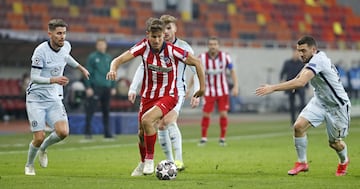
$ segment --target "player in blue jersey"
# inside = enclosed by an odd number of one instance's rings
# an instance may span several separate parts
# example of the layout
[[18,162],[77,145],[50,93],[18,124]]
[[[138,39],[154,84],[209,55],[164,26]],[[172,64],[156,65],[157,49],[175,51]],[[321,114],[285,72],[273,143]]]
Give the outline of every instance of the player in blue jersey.
[[295,164],[294,168],[288,171],[288,175],[296,175],[300,172],[306,172],[309,168],[306,151],[308,142],[306,132],[311,127],[317,127],[324,121],[328,137],[329,146],[335,150],[339,158],[339,161],[335,175],[342,176],[346,174],[349,162],[347,150],[347,146],[343,140],[348,135],[350,120],[350,110],[351,104],[347,94],[340,80],[338,72],[335,66],[326,55],[325,53],[317,49],[316,42],[311,36],[303,36],[297,43],[297,49],[305,66],[295,78],[291,80],[282,83],[270,85],[266,84],[256,89],[255,94],[259,96],[263,96],[276,91],[281,91],[290,90],[305,86],[309,81],[314,89],[314,95],[307,105],[301,112],[293,126],[294,130],[294,141],[297,154],[298,160]]
[[[33,133],[33,139],[29,145],[27,161],[25,167],[25,175],[35,175],[34,161],[38,153],[41,167],[47,167],[48,161],[46,149],[51,145],[61,141],[69,135],[69,130],[67,114],[64,106],[62,102],[63,96],[63,88],[69,81],[68,77],[63,76],[65,66],[69,65],[80,70],[87,79],[89,78],[89,72],[70,55],[71,47],[70,43],[66,40],[67,24],[61,19],[51,19],[48,24],[48,32],[49,40],[42,43],[35,49],[31,59],[32,61],[30,78],[30,82],[26,91],[26,107],[31,130]],[[53,130],[46,138],[45,128],[47,124]]]
[[[177,77],[178,102],[174,109],[167,114],[160,122],[158,132],[159,141],[161,148],[165,154],[167,159],[173,161],[177,167],[177,169],[181,171],[185,169],[182,156],[182,136],[177,124],[177,119],[185,99],[187,87],[185,82],[186,80],[185,75],[186,77],[185,71],[187,66],[183,63],[179,61]],[[165,30],[165,41],[173,44],[186,50],[192,54],[194,54],[194,52],[190,45],[186,42],[176,37],[176,23],[177,19],[170,15],[162,15],[159,19],[166,23]],[[141,83],[143,76],[144,68],[142,64],[140,64],[136,71],[128,92],[129,100],[134,103],[136,96],[136,92]],[[143,175],[142,170],[145,163],[141,162],[134,170],[130,176],[139,176]],[[191,106],[195,107],[199,105],[199,98],[193,97],[191,99]],[[194,93],[199,89],[199,82],[195,73],[194,85]],[[196,73],[195,67],[189,66],[192,72]],[[174,159],[173,152],[174,151],[175,158]]]

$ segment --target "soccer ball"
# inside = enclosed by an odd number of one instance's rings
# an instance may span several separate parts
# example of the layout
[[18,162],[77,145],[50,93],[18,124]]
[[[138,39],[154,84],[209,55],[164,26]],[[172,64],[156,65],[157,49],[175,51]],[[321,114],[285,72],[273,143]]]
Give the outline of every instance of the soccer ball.
[[174,162],[167,160],[163,160],[159,162],[156,167],[156,177],[160,180],[172,180],[176,178],[177,174],[177,169],[175,164],[174,163]]

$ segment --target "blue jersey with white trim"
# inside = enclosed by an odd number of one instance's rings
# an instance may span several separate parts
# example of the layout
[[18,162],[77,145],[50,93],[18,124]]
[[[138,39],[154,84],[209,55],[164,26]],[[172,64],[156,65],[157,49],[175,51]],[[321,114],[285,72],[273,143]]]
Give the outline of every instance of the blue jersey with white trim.
[[[69,55],[71,50],[71,46],[69,42],[65,40],[63,48],[62,46],[59,51],[55,51],[55,50],[51,48],[49,40],[42,43],[35,49],[31,59],[32,61],[32,69],[41,69],[40,76],[45,78],[58,77],[63,75],[64,69],[66,65],[65,57]],[[63,86],[56,83],[51,84],[49,83],[38,83],[31,81],[27,89],[27,101],[46,101],[63,100]]]
[[310,59],[309,63],[307,63],[305,67],[312,70],[315,74],[315,77],[311,79],[310,83],[314,88],[314,94],[324,105],[329,106],[343,105],[349,102],[349,98],[342,84],[337,70],[334,64],[332,64],[330,59],[326,55],[323,51],[319,51]]

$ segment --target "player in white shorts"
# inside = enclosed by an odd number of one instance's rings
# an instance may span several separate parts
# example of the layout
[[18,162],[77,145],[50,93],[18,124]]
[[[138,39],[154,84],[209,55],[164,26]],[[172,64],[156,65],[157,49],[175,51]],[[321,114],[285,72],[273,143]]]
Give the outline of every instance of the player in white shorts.
[[[37,154],[39,154],[40,167],[47,167],[48,163],[47,153],[46,149],[51,145],[56,143],[68,136],[69,132],[68,120],[65,108],[62,102],[63,96],[63,88],[69,81],[68,77],[63,76],[64,69],[67,64],[80,70],[88,80],[89,72],[82,66],[70,55],[71,47],[69,42],[65,41],[67,25],[62,19],[51,19],[48,24],[48,33],[50,40],[42,43],[36,47],[32,56],[32,65],[30,78],[30,82],[26,91],[26,108],[31,130],[33,133],[33,139],[29,145],[27,161],[25,167],[25,175],[35,175],[34,162]],[[52,130],[51,134],[46,137],[45,128],[47,124]]]
[[293,79],[282,83],[271,85],[264,85],[256,89],[256,95],[261,96],[269,94],[275,91],[282,91],[294,89],[305,86],[309,81],[314,89],[314,95],[307,105],[302,111],[294,124],[294,141],[298,159],[293,168],[287,172],[290,175],[296,175],[300,172],[306,172],[309,168],[306,151],[308,142],[306,132],[309,127],[317,127],[323,122],[325,122],[329,143],[329,146],[335,150],[339,158],[339,161],[335,175],[340,176],[346,175],[349,162],[347,146],[343,139],[348,135],[350,122],[350,110],[351,104],[347,94],[340,80],[338,72],[335,66],[331,62],[324,52],[318,50],[314,39],[309,36],[303,36],[297,43],[297,49],[305,65],[298,75]]
[[[173,161],[177,167],[177,169],[181,171],[185,169],[182,156],[182,138],[181,133],[176,122],[182,106],[185,100],[186,92],[187,88],[186,85],[185,70],[187,67],[184,63],[179,62],[178,66],[177,81],[176,85],[178,90],[178,101],[176,105],[173,110],[168,113],[161,121],[159,125],[158,134],[159,141],[161,148],[165,154],[167,159]],[[160,19],[165,22],[165,41],[168,42],[173,43],[174,45],[182,48],[193,54],[194,54],[193,50],[188,43],[180,39],[176,38],[175,34],[176,32],[176,20],[173,16],[167,15],[163,15]],[[139,87],[143,77],[144,68],[141,62],[136,71],[128,93],[129,99],[133,104],[136,98],[136,94],[138,87]],[[138,166],[134,170],[130,176],[142,176],[143,163],[141,161]],[[196,92],[199,88],[199,82],[197,77],[195,68],[191,66],[188,67],[195,75],[194,84],[194,91]],[[191,105],[193,108],[199,105],[199,98],[192,97],[191,101]],[[174,150],[175,159],[173,155],[173,150]]]

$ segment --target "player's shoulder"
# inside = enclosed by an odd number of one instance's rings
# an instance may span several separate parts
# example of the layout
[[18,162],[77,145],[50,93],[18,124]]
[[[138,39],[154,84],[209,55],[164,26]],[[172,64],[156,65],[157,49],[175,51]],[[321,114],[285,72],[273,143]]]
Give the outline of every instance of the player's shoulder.
[[328,62],[329,60],[329,59],[326,54],[326,53],[322,51],[319,51],[315,54],[314,54],[311,60],[311,62],[317,63],[322,62]]
[[189,51],[193,51],[193,50],[189,43],[186,41],[182,39],[177,38],[177,39],[174,45],[182,48]]

